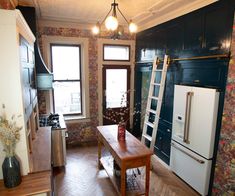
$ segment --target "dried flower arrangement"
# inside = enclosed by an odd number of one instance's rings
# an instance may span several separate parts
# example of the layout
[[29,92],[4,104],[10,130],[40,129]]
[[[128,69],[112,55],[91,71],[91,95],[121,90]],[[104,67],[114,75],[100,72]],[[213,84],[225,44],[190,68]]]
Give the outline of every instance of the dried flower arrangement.
[[[130,109],[129,104],[127,101],[127,94],[131,92],[130,91],[129,89],[128,91],[123,93],[121,98],[120,109],[118,110],[113,109],[115,108],[107,108],[107,110],[106,114],[103,115],[104,118],[114,123],[119,124],[126,124],[130,119],[132,117],[136,114],[140,114],[142,119],[144,114],[141,114],[142,112],[138,110],[137,109],[138,106],[144,104],[146,104],[146,100],[148,99],[144,99],[140,102],[142,103],[136,103],[134,107],[132,112],[129,115]],[[144,112],[145,114],[145,111]]]
[[0,141],[2,142],[3,146],[5,152],[7,157],[14,156],[15,152],[16,144],[19,140],[20,138],[20,130],[23,128],[16,125],[16,118],[19,118],[20,116],[21,115],[15,116],[17,115],[12,115],[10,120],[8,120],[6,114],[4,110],[5,109],[5,105],[4,104],[2,105],[3,111],[2,115],[0,115]]

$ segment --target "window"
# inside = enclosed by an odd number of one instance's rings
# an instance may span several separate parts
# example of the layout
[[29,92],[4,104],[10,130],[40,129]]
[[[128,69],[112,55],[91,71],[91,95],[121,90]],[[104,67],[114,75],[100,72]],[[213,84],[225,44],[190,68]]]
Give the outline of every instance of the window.
[[103,49],[104,52],[103,53],[104,56],[103,57],[104,61],[130,61],[130,46],[128,45],[108,45],[104,44]]
[[54,88],[53,93],[54,109],[55,113],[62,113],[66,115],[73,114],[83,114],[82,100],[83,96],[82,91],[81,68],[82,67],[81,62],[81,45],[52,44],[50,45],[51,51],[51,58],[52,68],[54,75]]
[[127,74],[127,69],[111,69],[107,68],[106,71],[106,108],[116,108],[127,107],[127,94],[126,92],[128,91],[127,86],[128,80],[127,82],[128,77]]

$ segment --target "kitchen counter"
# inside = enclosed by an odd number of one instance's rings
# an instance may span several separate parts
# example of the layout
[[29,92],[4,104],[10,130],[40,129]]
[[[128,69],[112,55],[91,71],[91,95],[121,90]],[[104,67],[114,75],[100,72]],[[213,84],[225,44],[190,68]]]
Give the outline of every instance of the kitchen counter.
[[32,152],[30,158],[32,162],[30,170],[30,173],[32,173],[44,171],[51,171],[51,127],[47,126],[49,127],[39,127],[36,138],[32,142]]

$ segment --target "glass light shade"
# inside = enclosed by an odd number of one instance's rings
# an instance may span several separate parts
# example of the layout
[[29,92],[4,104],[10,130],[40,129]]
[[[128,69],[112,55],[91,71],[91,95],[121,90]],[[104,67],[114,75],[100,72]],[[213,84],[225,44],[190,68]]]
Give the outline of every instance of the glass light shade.
[[92,33],[96,35],[99,34],[100,30],[99,26],[95,25],[92,29]]
[[137,30],[137,25],[132,22],[130,22],[129,27],[130,34],[131,33],[135,33]]
[[113,16],[108,16],[106,20],[105,21],[105,25],[107,29],[113,31],[117,29],[118,25],[118,23],[117,18],[116,18]]

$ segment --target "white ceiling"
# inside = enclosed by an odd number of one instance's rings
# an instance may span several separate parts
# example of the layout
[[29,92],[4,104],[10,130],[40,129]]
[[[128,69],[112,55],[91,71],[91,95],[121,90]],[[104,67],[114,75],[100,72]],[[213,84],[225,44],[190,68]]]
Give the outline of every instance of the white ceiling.
[[[36,7],[37,16],[40,21],[55,21],[60,22],[75,23],[81,25],[88,29],[98,21],[102,21],[108,12],[111,7],[112,0],[19,0],[19,5],[23,5],[32,6]],[[127,19],[128,20],[132,19],[138,25],[139,31],[161,23],[169,20],[181,15],[185,14],[202,7],[207,5],[216,1],[217,0],[118,0],[116,1],[119,5],[119,8]],[[124,25],[124,21],[118,12],[118,18]]]

